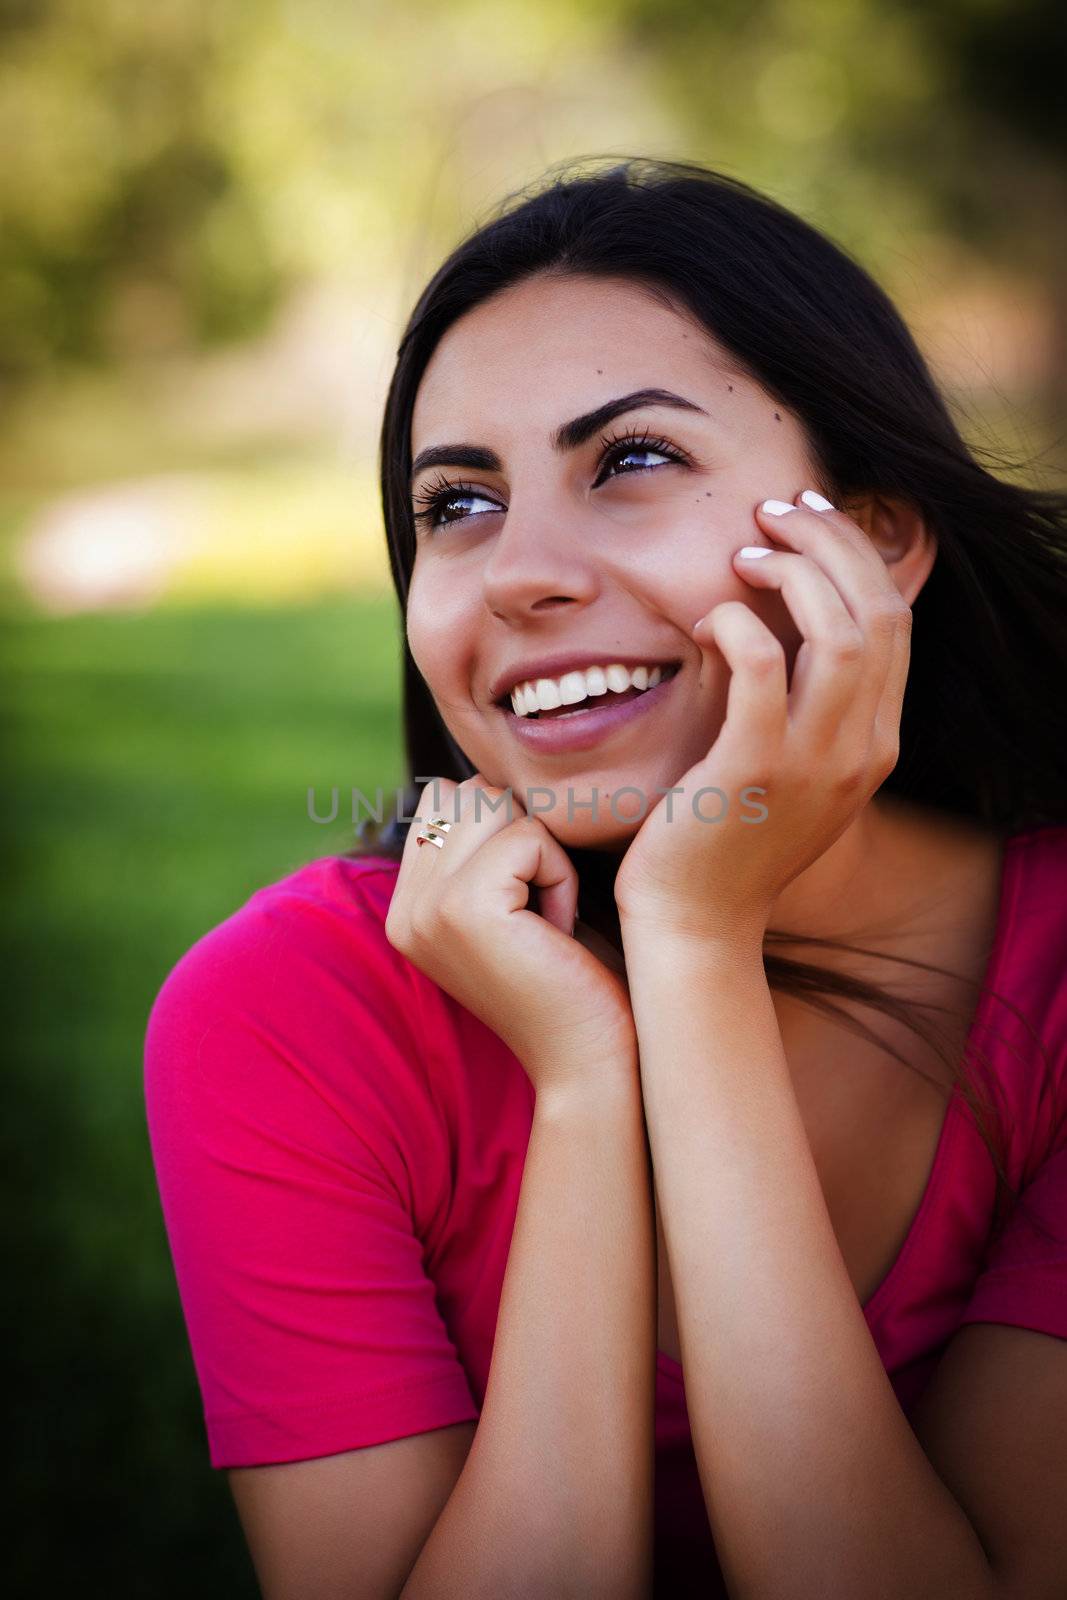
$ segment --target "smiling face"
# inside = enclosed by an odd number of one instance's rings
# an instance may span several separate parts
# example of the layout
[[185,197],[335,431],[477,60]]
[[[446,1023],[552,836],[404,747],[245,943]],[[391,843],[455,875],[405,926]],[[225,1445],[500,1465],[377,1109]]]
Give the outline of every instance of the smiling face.
[[[431,358],[418,390],[412,424],[417,545],[408,598],[407,633],[412,656],[455,740],[490,784],[511,789],[522,803],[537,788],[536,813],[565,845],[623,849],[649,809],[710,748],[724,720],[729,671],[719,651],[697,646],[690,631],[699,617],[724,600],[744,600],[781,640],[791,663],[800,639],[779,594],[750,589],[733,571],[732,556],[744,544],[767,544],[753,511],[766,497],[790,500],[819,481],[798,421],[749,378],[733,370],[728,354],[688,314],[672,311],[640,285],[625,280],[539,275],[505,290],[451,325]],[[563,672],[567,663],[678,662],[677,674],[647,704],[598,734],[569,739],[583,748],[557,749],[564,721],[540,719],[528,726],[493,698],[499,684]],[[616,414],[612,402],[651,389],[676,398],[627,405]],[[561,433],[562,426],[608,406],[613,413]],[[647,798],[620,797],[613,818],[609,797],[627,785]],[[544,658],[558,658],[549,674],[523,670]],[[597,790],[597,821],[589,807]]]

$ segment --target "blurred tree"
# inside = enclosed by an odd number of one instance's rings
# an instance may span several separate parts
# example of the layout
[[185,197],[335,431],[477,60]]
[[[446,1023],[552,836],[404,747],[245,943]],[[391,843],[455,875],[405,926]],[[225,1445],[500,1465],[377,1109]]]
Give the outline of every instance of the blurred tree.
[[950,234],[1043,286],[1055,315],[1059,354],[1049,359],[1049,406],[1060,407],[1067,376],[1067,313],[1063,272],[1065,101],[1061,91],[1067,11],[1057,0],[716,0],[592,0],[578,13],[564,0],[413,0],[392,9],[382,0],[182,0],[157,7],[115,0],[0,0],[0,129],[6,157],[0,184],[0,378],[12,384],[58,362],[158,354],[240,336],[259,326],[290,286],[327,271],[361,270],[396,277],[400,218],[416,215],[428,261],[470,215],[480,184],[499,192],[534,175],[529,158],[534,146],[549,160],[615,134],[601,107],[587,123],[573,115],[581,95],[589,105],[614,84],[626,149],[646,143],[648,84],[654,82],[671,123],[656,147],[683,150],[771,191],[841,237],[889,281],[910,271],[922,239]]
[[[0,135],[6,156],[0,179],[0,378],[10,389],[57,365],[179,353],[251,333],[291,288],[320,276],[389,283],[424,268],[405,253],[436,256],[488,189],[504,190],[582,141],[585,125],[571,114],[580,99],[599,107],[608,91],[590,80],[595,66],[619,89],[623,82],[609,54],[615,0],[589,0],[579,15],[568,0],[409,0],[397,7],[384,0],[170,0],[159,6],[112,0],[0,0]],[[642,128],[642,97],[631,95],[618,114]],[[488,112],[489,146],[471,140],[485,126]]]
[[1051,309],[1051,341],[1046,360],[1046,412],[1061,438],[1067,406],[1067,101],[1062,87],[1067,64],[1067,8],[1058,0],[943,0],[943,4],[919,12],[924,29],[939,57],[945,89],[944,103],[957,127],[954,150],[939,150],[931,174],[949,222],[976,246],[1012,267],[1021,267],[1042,283]]
[[1067,100],[1061,86],[1067,59],[1067,8],[1058,0],[721,0],[619,0],[619,16],[635,46],[656,61],[661,85],[704,159],[775,194],[839,234],[891,283],[899,261],[908,270],[909,240],[945,231],[1001,266],[1040,285],[1051,313],[1054,349],[1048,353],[1043,404],[1049,420],[1061,427],[1067,391],[1067,175]]
[[264,248],[261,214],[238,169],[225,120],[217,115],[220,90],[272,8],[245,0],[214,6],[205,0],[147,8],[124,0],[97,0],[90,13],[78,0],[1,0],[0,135],[6,155],[0,189],[0,302],[5,330],[0,348],[0,375],[10,383],[56,361],[138,353],[241,334],[259,322],[282,287],[278,264]]

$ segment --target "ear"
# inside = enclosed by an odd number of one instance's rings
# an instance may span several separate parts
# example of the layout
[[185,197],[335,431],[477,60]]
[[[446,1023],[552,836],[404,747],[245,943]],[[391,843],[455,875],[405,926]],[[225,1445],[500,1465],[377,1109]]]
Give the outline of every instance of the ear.
[[919,509],[905,500],[895,497],[872,494],[858,497],[845,505],[846,512],[866,533],[886,564],[890,575],[904,599],[912,604],[930,575],[937,553],[937,537],[929,530]]

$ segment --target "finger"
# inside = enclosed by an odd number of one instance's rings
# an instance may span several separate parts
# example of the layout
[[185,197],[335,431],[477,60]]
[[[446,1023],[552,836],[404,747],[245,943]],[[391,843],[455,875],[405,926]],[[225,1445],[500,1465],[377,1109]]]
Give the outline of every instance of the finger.
[[440,847],[414,840],[413,847],[419,854],[421,871],[431,870],[439,881],[451,877],[488,838],[526,813],[512,792],[491,786],[480,773],[457,784],[449,779],[438,779],[436,792],[432,783],[422,792],[417,812],[418,832],[427,832],[429,823],[436,819],[443,821],[444,840]]
[[731,671],[723,728],[716,743],[721,748],[727,735],[773,746],[782,738],[788,722],[786,657],[783,648],[772,632],[743,601],[721,602],[697,623],[693,633],[702,649],[713,643],[724,657]]
[[415,907],[423,896],[426,884],[433,870],[429,862],[419,858],[430,854],[435,855],[441,852],[432,844],[419,845],[419,837],[434,817],[451,817],[452,799],[456,786],[453,780],[436,776],[420,790],[414,814],[406,833],[399,872],[390,902],[386,925],[388,934],[402,939],[405,930],[410,928]]
[[875,737],[885,758],[885,776],[895,767],[899,750],[902,709],[911,658],[912,613],[909,607],[898,628],[886,680],[875,716]]
[[789,718],[796,729],[809,736],[829,726],[836,732],[843,717],[854,707],[866,671],[864,636],[849,612],[838,589],[815,562],[799,554],[770,550],[766,547],[746,547],[734,555],[735,570],[753,587],[780,592],[803,638],[794,663],[788,699]]
[[[428,879],[431,873],[439,895],[461,884],[464,903],[487,885],[492,901],[496,887],[491,876],[496,851],[480,861],[487,844],[520,820],[532,821],[514,793],[489,784],[480,773],[457,784],[441,778],[436,795],[432,784],[421,794],[418,812],[423,828],[436,817],[447,823],[444,841],[431,867],[421,869]],[[503,908],[529,907],[529,884],[539,891],[537,912],[569,935],[572,931],[577,903],[577,878],[569,859],[541,823],[537,824],[548,842],[539,858],[527,852],[521,859],[532,870],[521,891],[513,880]],[[416,842],[414,848],[423,852],[435,848]],[[470,873],[470,863],[480,859],[478,872]],[[442,801],[440,808],[434,805],[435,797]]]
[[878,634],[881,611],[896,607],[900,598],[884,562],[869,538],[851,518],[834,508],[824,511],[783,501],[769,500],[758,505],[755,512],[757,523],[770,538],[814,560],[837,586],[850,613],[865,634]]
[[[879,698],[885,689],[900,632],[910,633],[910,611],[891,578],[885,563],[866,534],[849,517],[835,509],[823,497],[808,489],[804,495],[813,496],[818,505],[789,506],[787,502],[764,502],[760,509],[765,527],[776,526],[778,534],[798,551],[802,549],[832,578],[868,643],[864,656],[865,674]],[[866,702],[859,697],[845,712],[849,728],[856,729],[870,713]],[[766,511],[768,503],[778,509],[777,515]]]
[[568,936],[573,932],[578,900],[578,878],[573,864],[561,845],[538,818],[522,816],[484,840],[464,864],[455,882],[462,882],[464,898],[503,916],[530,909],[530,887],[539,891],[539,914]]

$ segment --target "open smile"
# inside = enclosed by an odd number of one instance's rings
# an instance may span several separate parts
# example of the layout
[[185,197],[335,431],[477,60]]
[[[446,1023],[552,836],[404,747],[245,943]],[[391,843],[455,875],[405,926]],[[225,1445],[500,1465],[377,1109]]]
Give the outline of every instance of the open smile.
[[497,706],[512,735],[527,748],[547,755],[586,750],[664,703],[681,668],[677,663],[669,666],[658,684],[646,690],[631,688],[620,694],[610,691],[573,708],[564,707],[548,712],[524,716],[517,715],[509,704]]

